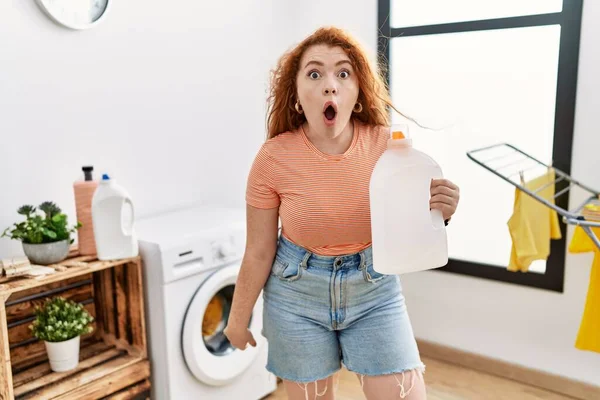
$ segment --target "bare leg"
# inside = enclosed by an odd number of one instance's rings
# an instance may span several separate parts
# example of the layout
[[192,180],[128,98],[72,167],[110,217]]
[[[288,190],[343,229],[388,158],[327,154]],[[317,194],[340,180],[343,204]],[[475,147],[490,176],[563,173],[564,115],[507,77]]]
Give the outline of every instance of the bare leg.
[[308,383],[291,382],[291,381],[284,380],[284,386],[289,400],[335,400],[335,390],[337,385],[333,383],[337,381],[334,374],[325,379],[316,382],[316,388],[314,382]]
[[387,375],[373,376],[368,376],[357,374],[367,400],[395,400],[399,399],[410,400],[426,400],[426,390],[422,370],[412,370],[407,372]]

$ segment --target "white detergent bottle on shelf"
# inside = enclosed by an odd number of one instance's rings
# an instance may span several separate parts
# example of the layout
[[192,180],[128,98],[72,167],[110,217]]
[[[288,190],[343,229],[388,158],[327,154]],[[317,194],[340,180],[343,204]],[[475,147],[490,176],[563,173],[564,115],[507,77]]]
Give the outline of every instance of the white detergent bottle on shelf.
[[134,228],[134,209],[132,201],[127,191],[108,176],[104,174],[98,185],[92,200],[92,217],[98,260],[113,260],[138,256],[138,242]]
[[442,178],[441,168],[432,158],[412,146],[412,140],[408,135],[408,125],[391,125],[391,136],[388,140],[387,148],[375,165],[370,181],[370,203],[373,261],[373,267],[376,272],[395,275],[438,268],[447,264],[448,260],[447,238],[445,225],[441,210],[430,210],[431,180]]

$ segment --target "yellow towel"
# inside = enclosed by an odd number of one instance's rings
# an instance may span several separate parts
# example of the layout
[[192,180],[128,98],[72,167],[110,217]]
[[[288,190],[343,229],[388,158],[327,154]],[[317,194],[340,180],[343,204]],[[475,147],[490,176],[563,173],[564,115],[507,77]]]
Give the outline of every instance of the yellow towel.
[[[508,270],[513,272],[518,271],[527,272],[531,263],[536,260],[546,260],[550,253],[550,239],[561,239],[561,234],[557,212],[517,188],[515,192],[513,213],[507,223],[512,242],[511,252]],[[526,182],[524,186],[529,190],[534,191],[545,186],[537,195],[553,203],[554,189],[554,184],[549,184],[555,180],[555,170],[551,168],[543,175]]]
[[[573,236],[569,245],[569,252],[574,253],[594,252],[594,258],[591,270],[586,301],[584,310],[577,337],[575,347],[581,350],[587,350],[600,353],[600,251],[590,238],[581,227],[576,227]],[[600,229],[596,228],[593,232],[600,238]]]

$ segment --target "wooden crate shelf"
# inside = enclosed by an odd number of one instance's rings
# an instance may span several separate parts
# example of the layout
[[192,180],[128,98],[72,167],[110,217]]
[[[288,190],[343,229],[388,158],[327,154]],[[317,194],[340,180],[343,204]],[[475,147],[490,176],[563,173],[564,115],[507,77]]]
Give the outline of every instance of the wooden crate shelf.
[[[17,277],[0,279],[0,400],[29,399],[149,399],[150,387],[150,367],[147,354],[141,263],[140,257],[119,260],[101,261],[92,256],[79,256],[74,249],[67,259],[60,263],[52,266],[56,272],[40,278]],[[79,366],[75,370],[59,373],[51,371],[47,358],[44,343],[33,338],[28,327],[33,319],[34,307],[43,303],[44,299],[59,295],[82,304],[95,317],[94,331],[81,337]]]

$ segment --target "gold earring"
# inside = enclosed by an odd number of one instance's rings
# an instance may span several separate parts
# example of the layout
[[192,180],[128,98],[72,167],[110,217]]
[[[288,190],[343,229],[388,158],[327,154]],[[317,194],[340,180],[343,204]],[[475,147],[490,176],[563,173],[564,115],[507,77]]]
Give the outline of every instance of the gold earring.
[[300,114],[304,113],[303,112],[303,108],[302,110],[301,106],[298,101],[296,101],[295,106],[296,111]]
[[358,101],[355,105],[355,107],[353,109],[354,112],[358,113],[362,112],[363,108],[362,104],[359,102]]

